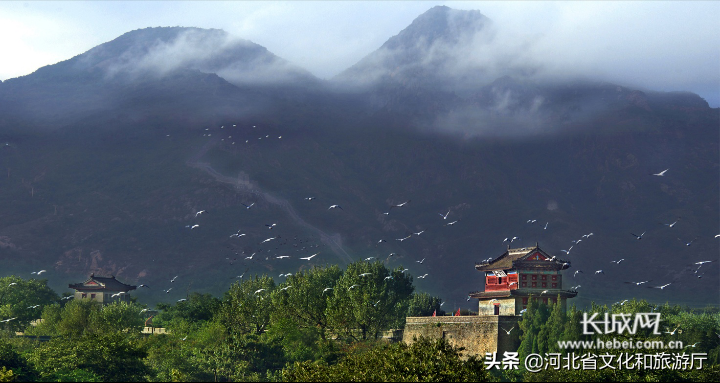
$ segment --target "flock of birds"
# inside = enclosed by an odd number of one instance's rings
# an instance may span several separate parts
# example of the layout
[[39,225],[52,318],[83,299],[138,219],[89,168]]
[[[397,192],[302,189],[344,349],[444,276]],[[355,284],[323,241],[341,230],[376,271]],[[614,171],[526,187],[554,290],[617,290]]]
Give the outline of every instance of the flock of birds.
[[[281,261],[295,258],[308,263],[317,258],[322,259],[323,251],[325,246],[318,236],[303,237],[299,235],[289,236],[274,234],[258,242],[240,244],[233,242],[225,246],[235,254],[226,258],[230,265],[240,261],[246,263],[261,263],[267,269],[285,268],[280,264],[268,265],[272,261]],[[227,128],[223,125],[219,129],[224,136],[219,139],[233,146],[236,142],[233,133],[237,139],[240,135],[231,131],[238,128],[235,124]],[[204,209],[193,212],[196,222],[184,226],[189,230],[201,229],[201,217],[213,214]],[[446,211],[437,213],[444,227],[456,225],[459,221],[450,219],[452,208]],[[569,248],[560,250],[567,256],[582,242],[588,240],[595,233],[589,233],[576,240],[572,240]],[[242,229],[232,231],[227,235],[230,241],[246,240],[251,237]],[[412,201],[407,200],[400,203],[391,203],[381,215],[389,216],[394,209],[406,208]],[[393,240],[399,244],[423,234],[427,230],[418,230]],[[702,266],[715,260],[703,260],[692,263],[697,278],[703,278],[699,272]],[[276,222],[263,224],[271,232],[277,232],[283,225]],[[509,247],[521,238],[517,236],[508,236],[501,242]],[[663,290],[677,282],[670,281],[666,283],[647,287],[654,289]],[[653,280],[625,281],[625,283],[637,286],[648,284]],[[326,211],[345,210],[338,204],[329,204]],[[630,233],[636,240],[643,240],[648,231],[644,231],[640,234]],[[696,236],[688,241],[681,240],[688,248],[700,237]],[[680,220],[679,218],[672,223],[662,223],[669,229],[674,228]],[[241,202],[245,209],[249,211],[257,204]],[[664,178],[669,169],[650,175]],[[247,267],[244,272],[232,279],[242,279],[251,268]],[[381,238],[375,244],[376,248],[384,243],[388,243],[388,239]],[[303,198],[308,203],[318,200],[314,195]],[[605,268],[594,270],[594,275],[605,275]],[[382,257],[387,261],[398,253],[392,252]],[[626,259],[622,258],[609,262],[617,266]],[[291,256],[289,250],[293,250],[307,256]],[[278,274],[280,278],[291,276],[291,271]],[[259,136],[256,140],[271,139],[269,134]],[[534,225],[538,220],[529,218],[525,224]],[[210,128],[206,128],[203,136],[211,138]],[[372,256],[363,259],[368,262],[381,258]],[[579,269],[573,272],[572,277],[585,273]],[[425,272],[417,279],[426,279],[431,275]],[[47,271],[41,270],[30,273],[39,276]],[[582,286],[578,284],[569,289],[576,292]],[[169,281],[172,285],[181,276],[177,275]],[[161,290],[167,295],[172,291],[173,287]],[[323,289],[323,294],[333,290],[333,286]],[[551,222],[547,221],[543,226],[543,230],[547,230]],[[123,296],[122,292],[111,295],[113,298]],[[415,261],[418,265],[423,265],[426,259]],[[348,290],[356,289],[361,285],[353,284]],[[258,289],[254,294],[261,294],[266,289]],[[187,298],[179,298],[176,302],[186,302]],[[6,323],[17,318],[10,318],[1,321]],[[550,290],[543,290],[539,295],[547,294]],[[147,285],[142,284],[138,287],[151,288]],[[40,308],[38,304],[27,308]],[[509,330],[502,329],[510,334],[514,327]],[[482,262],[489,262],[494,258],[489,258]],[[72,295],[62,299],[73,299]],[[370,274],[365,272],[361,278]],[[249,137],[244,143],[250,143]],[[616,304],[625,304],[626,300]],[[555,256],[548,260],[556,260]],[[720,238],[720,233],[714,237]],[[293,287],[288,285],[284,289]],[[466,300],[471,300],[469,295]],[[276,139],[282,139],[281,135]]]

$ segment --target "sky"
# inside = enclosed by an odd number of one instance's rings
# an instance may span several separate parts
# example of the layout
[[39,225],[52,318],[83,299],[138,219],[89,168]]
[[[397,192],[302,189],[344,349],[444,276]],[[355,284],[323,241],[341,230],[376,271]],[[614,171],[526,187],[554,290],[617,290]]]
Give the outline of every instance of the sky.
[[590,77],[650,90],[695,92],[708,101],[711,107],[720,107],[720,22],[720,2],[630,1],[613,2],[567,1],[556,2],[534,1],[448,1],[341,1],[84,1],[1,1],[0,6],[0,80],[26,75],[41,67],[68,59],[132,30],[148,27],[177,26],[223,29],[232,35],[260,44],[271,52],[304,68],[320,78],[330,78],[360,60],[410,24],[416,17],[436,5],[447,5],[453,9],[479,9],[513,42],[527,59],[555,68],[561,73],[565,70],[586,73]]

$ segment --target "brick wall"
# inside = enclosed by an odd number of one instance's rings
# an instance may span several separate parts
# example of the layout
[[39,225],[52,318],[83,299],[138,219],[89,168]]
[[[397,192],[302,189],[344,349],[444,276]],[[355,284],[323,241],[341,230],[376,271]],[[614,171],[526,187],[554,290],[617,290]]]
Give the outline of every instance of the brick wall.
[[[403,341],[410,344],[416,339],[422,337],[433,339],[445,338],[453,346],[465,348],[465,356],[474,355],[480,358],[484,358],[487,352],[497,352],[501,354],[506,351],[516,351],[519,346],[518,328],[517,324],[521,316],[505,316],[481,315],[479,316],[430,317],[406,317],[406,324],[403,334]],[[511,330],[510,336],[502,329]]]

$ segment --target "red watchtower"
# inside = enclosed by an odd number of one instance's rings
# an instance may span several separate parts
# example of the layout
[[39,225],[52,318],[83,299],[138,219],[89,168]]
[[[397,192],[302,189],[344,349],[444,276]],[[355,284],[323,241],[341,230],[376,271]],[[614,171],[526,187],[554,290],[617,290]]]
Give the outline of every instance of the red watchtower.
[[530,296],[541,299],[546,303],[556,301],[559,296],[564,309],[566,306],[566,299],[576,297],[577,291],[562,290],[562,276],[561,271],[570,267],[570,262],[560,260],[544,251],[537,245],[533,247],[510,249],[498,257],[483,263],[476,263],[476,270],[483,272],[485,279],[485,288],[483,292],[474,292],[469,294],[470,297],[479,299],[479,315],[521,315],[521,310],[526,308]]

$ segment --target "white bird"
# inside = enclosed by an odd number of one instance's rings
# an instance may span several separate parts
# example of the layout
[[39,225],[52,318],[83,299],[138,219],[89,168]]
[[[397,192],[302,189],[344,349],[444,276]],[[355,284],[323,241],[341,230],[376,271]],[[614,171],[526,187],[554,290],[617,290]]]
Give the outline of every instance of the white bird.
[[7,323],[18,318],[14,317],[14,318],[10,318],[5,320],[0,321],[1,322]]
[[166,293],[169,293],[172,289],[173,288],[170,288],[166,290],[162,290]]
[[583,273],[583,271],[581,270],[576,270],[573,275],[573,277],[577,277],[575,276],[579,273]]
[[530,219],[529,221],[528,219],[526,223],[534,224],[536,221],[536,219]]
[[702,342],[697,342],[691,345],[685,346],[688,347],[693,347],[693,348],[695,347],[700,343]]
[[291,287],[293,286],[289,285],[285,287],[280,290],[285,291]]
[[19,284],[17,282],[13,282],[9,284],[8,287],[13,286]]
[[368,273],[370,272],[366,273],[359,274],[360,277],[363,277],[371,275],[373,273]]
[[137,287],[139,288],[143,287],[147,288],[151,288],[149,286],[144,284],[141,284]]
[[509,241],[509,237],[506,237],[503,241],[503,243]]
[[515,236],[510,240],[511,244],[514,240],[518,240],[520,238]]
[[658,176],[664,176],[665,174],[669,169],[670,168],[666,169],[658,173],[654,174],[651,175]]
[[247,208],[245,209],[249,209],[255,204],[254,202],[249,205],[247,205],[243,203],[240,203]]
[[289,258],[289,256],[285,255],[281,256],[277,256],[276,259],[280,259]]
[[149,309],[147,308],[144,309],[139,312],[141,313],[149,311]]
[[663,289],[673,283],[669,283],[661,286],[648,286],[648,288],[657,288],[663,290]]
[[569,255],[570,252],[573,247],[572,245],[570,248],[566,250],[562,249],[560,250],[563,252]]
[[174,276],[176,277],[172,278],[170,282],[172,283],[173,282],[178,278],[178,276]]
[[693,264],[700,265],[704,265],[702,264],[713,262],[713,260],[708,260],[710,261],[704,261],[696,262]]
[[438,214],[444,218],[442,219],[447,219],[448,214],[449,216],[450,210],[447,210],[449,211],[445,214],[439,213]]
[[612,260],[614,261],[611,261],[611,263],[615,263],[619,265],[621,262],[625,260],[624,258],[616,261]]
[[626,299],[620,302],[618,302],[620,306],[621,305],[622,306],[630,300]]
[[261,242],[261,244],[264,243],[268,242],[277,238],[278,237],[270,237],[272,238],[265,239],[265,240]]
[[257,253],[253,253],[253,254],[247,257],[244,258],[247,259],[252,260],[254,255]]
[[680,327],[679,326],[671,332],[669,331],[664,332],[667,333],[671,335],[674,335],[676,332]]
[[387,240],[381,239],[376,243],[379,244],[383,242],[388,242],[386,241]]
[[630,282],[626,282],[624,283],[631,284],[636,284],[634,285],[638,286],[642,284],[647,283],[650,281],[648,280],[649,281],[644,281],[636,282],[632,281]]
[[310,201],[316,198],[317,197],[306,197],[303,199]]
[[440,305],[441,308],[445,303],[446,302],[441,302]]
[[253,293],[256,294],[257,294],[263,291],[265,291],[265,289],[263,288],[258,290],[257,290]]
[[411,238],[411,235],[409,235],[403,238],[402,238],[395,239],[402,242],[403,241],[407,239]]
[[333,290],[333,288],[328,287],[323,290],[323,294],[328,291],[331,290]]
[[545,231],[547,229],[549,222],[546,222],[546,225],[544,227]]
[[[686,243],[686,244],[684,245],[689,246],[698,238],[700,238],[696,236],[696,237],[691,240],[691,241]],[[682,241],[679,237],[678,240],[681,240]]]
[[506,335],[510,335],[511,331],[513,330],[515,326],[514,326],[509,330],[505,330],[505,329],[501,327],[503,330],[504,331],[508,334]]
[[27,307],[27,309],[32,309],[40,307],[42,305],[36,304],[38,305],[35,305]]
[[189,228],[193,229],[197,228],[201,225],[197,224],[194,224],[196,225],[193,225]]
[[454,225],[454,224],[458,222],[457,219],[456,221],[450,222],[445,225],[446,226]]
[[543,290],[540,295],[542,295],[546,293],[548,293],[549,290]]
[[75,297],[72,295],[65,297],[60,300],[67,300],[72,299]]
[[328,209],[328,210],[338,208],[342,210],[343,210],[342,207],[336,204],[335,205],[331,205]]
[[373,256],[366,258],[365,257],[364,261],[370,261],[376,257],[371,257]]
[[182,299],[177,300],[178,303],[187,301],[188,300],[184,298]]
[[469,295],[466,300],[467,301],[469,301],[471,298]]
[[571,242],[574,242],[572,243],[577,244],[583,240],[581,239],[577,239],[579,240],[571,240]]
[[271,229],[277,225],[276,223],[271,223],[273,224],[265,224],[265,226],[266,226],[270,229]]
[[594,272],[596,273],[594,274],[604,274],[603,270],[598,270]]
[[35,274],[39,276],[40,275],[45,272],[47,271],[45,270],[41,270],[36,272],[31,272],[31,274]]
[[247,235],[244,233],[239,233],[239,230],[238,233],[236,233],[229,236],[232,237],[238,237],[238,238]]
[[423,279],[427,277],[428,275],[427,273],[421,276],[418,276],[418,279]]
[[350,286],[348,290],[350,290],[354,288],[360,286],[357,284],[353,284],[355,285]]
[[423,260],[417,261],[416,260],[417,263],[422,264],[423,264],[426,258],[421,259]]
[[197,212],[195,217],[197,217],[201,214],[207,212],[204,210],[199,211]]
[[113,294],[112,293],[111,298],[114,297],[118,297],[126,293],[124,292],[119,292],[115,294]]
[[571,287],[571,290],[576,290],[580,287],[582,286],[580,285],[575,286]]
[[416,233],[414,233],[412,234],[418,235],[418,236],[424,232],[424,230],[421,231]]
[[308,261],[312,259],[314,257],[318,255],[320,253],[316,253],[312,255],[307,257],[302,257],[299,259],[304,260],[308,260]]
[[680,217],[677,217],[679,218],[675,221],[669,224],[665,223],[664,224],[664,225],[669,227],[670,228],[671,228],[679,221]]
[[391,276],[387,276],[383,279],[386,280],[394,278]]
[[637,238],[635,239],[641,240],[643,236],[646,232],[646,231],[642,233],[643,234],[638,235],[631,233],[629,233]]

